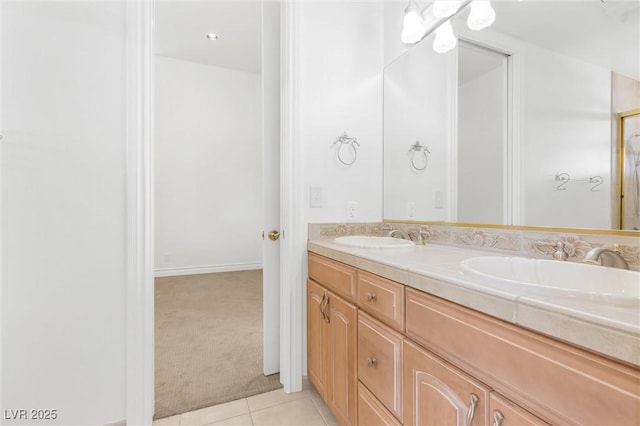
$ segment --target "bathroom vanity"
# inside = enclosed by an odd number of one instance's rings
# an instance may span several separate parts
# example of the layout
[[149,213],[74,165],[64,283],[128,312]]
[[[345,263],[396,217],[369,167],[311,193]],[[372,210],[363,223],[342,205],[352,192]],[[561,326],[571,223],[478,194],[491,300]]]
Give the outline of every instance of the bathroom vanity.
[[433,245],[402,248],[363,248],[345,247],[328,240],[309,241],[307,296],[308,377],[342,425],[522,425],[567,424],[640,425],[640,373],[638,321],[638,306],[605,306],[585,300],[560,300],[556,297],[530,295],[523,289],[514,290],[476,279],[460,271],[459,262],[482,253],[473,250]]

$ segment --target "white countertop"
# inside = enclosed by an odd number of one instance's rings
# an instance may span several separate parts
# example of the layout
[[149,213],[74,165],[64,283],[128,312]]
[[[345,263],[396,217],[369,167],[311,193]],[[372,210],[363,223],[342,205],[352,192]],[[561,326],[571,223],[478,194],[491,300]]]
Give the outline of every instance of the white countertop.
[[308,250],[313,252],[390,279],[492,316],[640,367],[640,303],[636,306],[619,307],[591,301],[538,295],[523,286],[508,286],[500,282],[482,279],[464,272],[459,267],[460,261],[477,256],[499,256],[499,253],[434,244],[401,248],[361,248],[336,244],[333,239],[319,239],[308,242]]

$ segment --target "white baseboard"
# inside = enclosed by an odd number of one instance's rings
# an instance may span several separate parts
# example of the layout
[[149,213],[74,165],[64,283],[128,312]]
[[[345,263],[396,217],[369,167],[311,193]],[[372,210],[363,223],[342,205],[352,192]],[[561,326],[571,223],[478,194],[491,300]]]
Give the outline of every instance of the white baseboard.
[[219,265],[197,266],[174,268],[160,268],[155,270],[154,273],[155,277],[163,277],[187,275],[191,275],[212,273],[225,272],[240,271],[262,269],[263,265],[260,261],[255,263],[243,263]]

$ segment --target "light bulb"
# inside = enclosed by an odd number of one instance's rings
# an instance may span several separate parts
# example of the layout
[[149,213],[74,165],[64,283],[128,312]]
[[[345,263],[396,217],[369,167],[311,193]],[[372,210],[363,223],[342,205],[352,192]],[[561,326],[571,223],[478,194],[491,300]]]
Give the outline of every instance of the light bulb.
[[435,16],[441,18],[447,18],[451,16],[457,12],[462,2],[463,1],[456,1],[438,0],[434,2],[432,11]]
[[445,53],[456,47],[457,41],[456,37],[453,32],[453,28],[450,21],[448,20],[435,30],[436,37],[433,43],[433,49],[438,53]]
[[417,3],[409,3],[405,10],[403,25],[403,29],[401,35],[401,39],[403,43],[412,44],[421,40],[425,33],[424,25],[422,17],[418,10]]
[[495,19],[495,12],[489,0],[473,0],[470,4],[471,10],[467,21],[468,27],[472,30],[481,30],[491,25]]

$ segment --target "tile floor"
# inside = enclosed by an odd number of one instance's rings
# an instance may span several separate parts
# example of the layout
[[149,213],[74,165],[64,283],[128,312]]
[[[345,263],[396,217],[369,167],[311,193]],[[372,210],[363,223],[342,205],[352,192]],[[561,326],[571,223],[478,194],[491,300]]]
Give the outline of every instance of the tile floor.
[[286,395],[282,389],[246,398],[157,420],[153,422],[153,426],[183,426],[226,425],[257,426],[264,425],[335,426],[339,424],[317,392],[309,382],[304,382],[303,391]]

